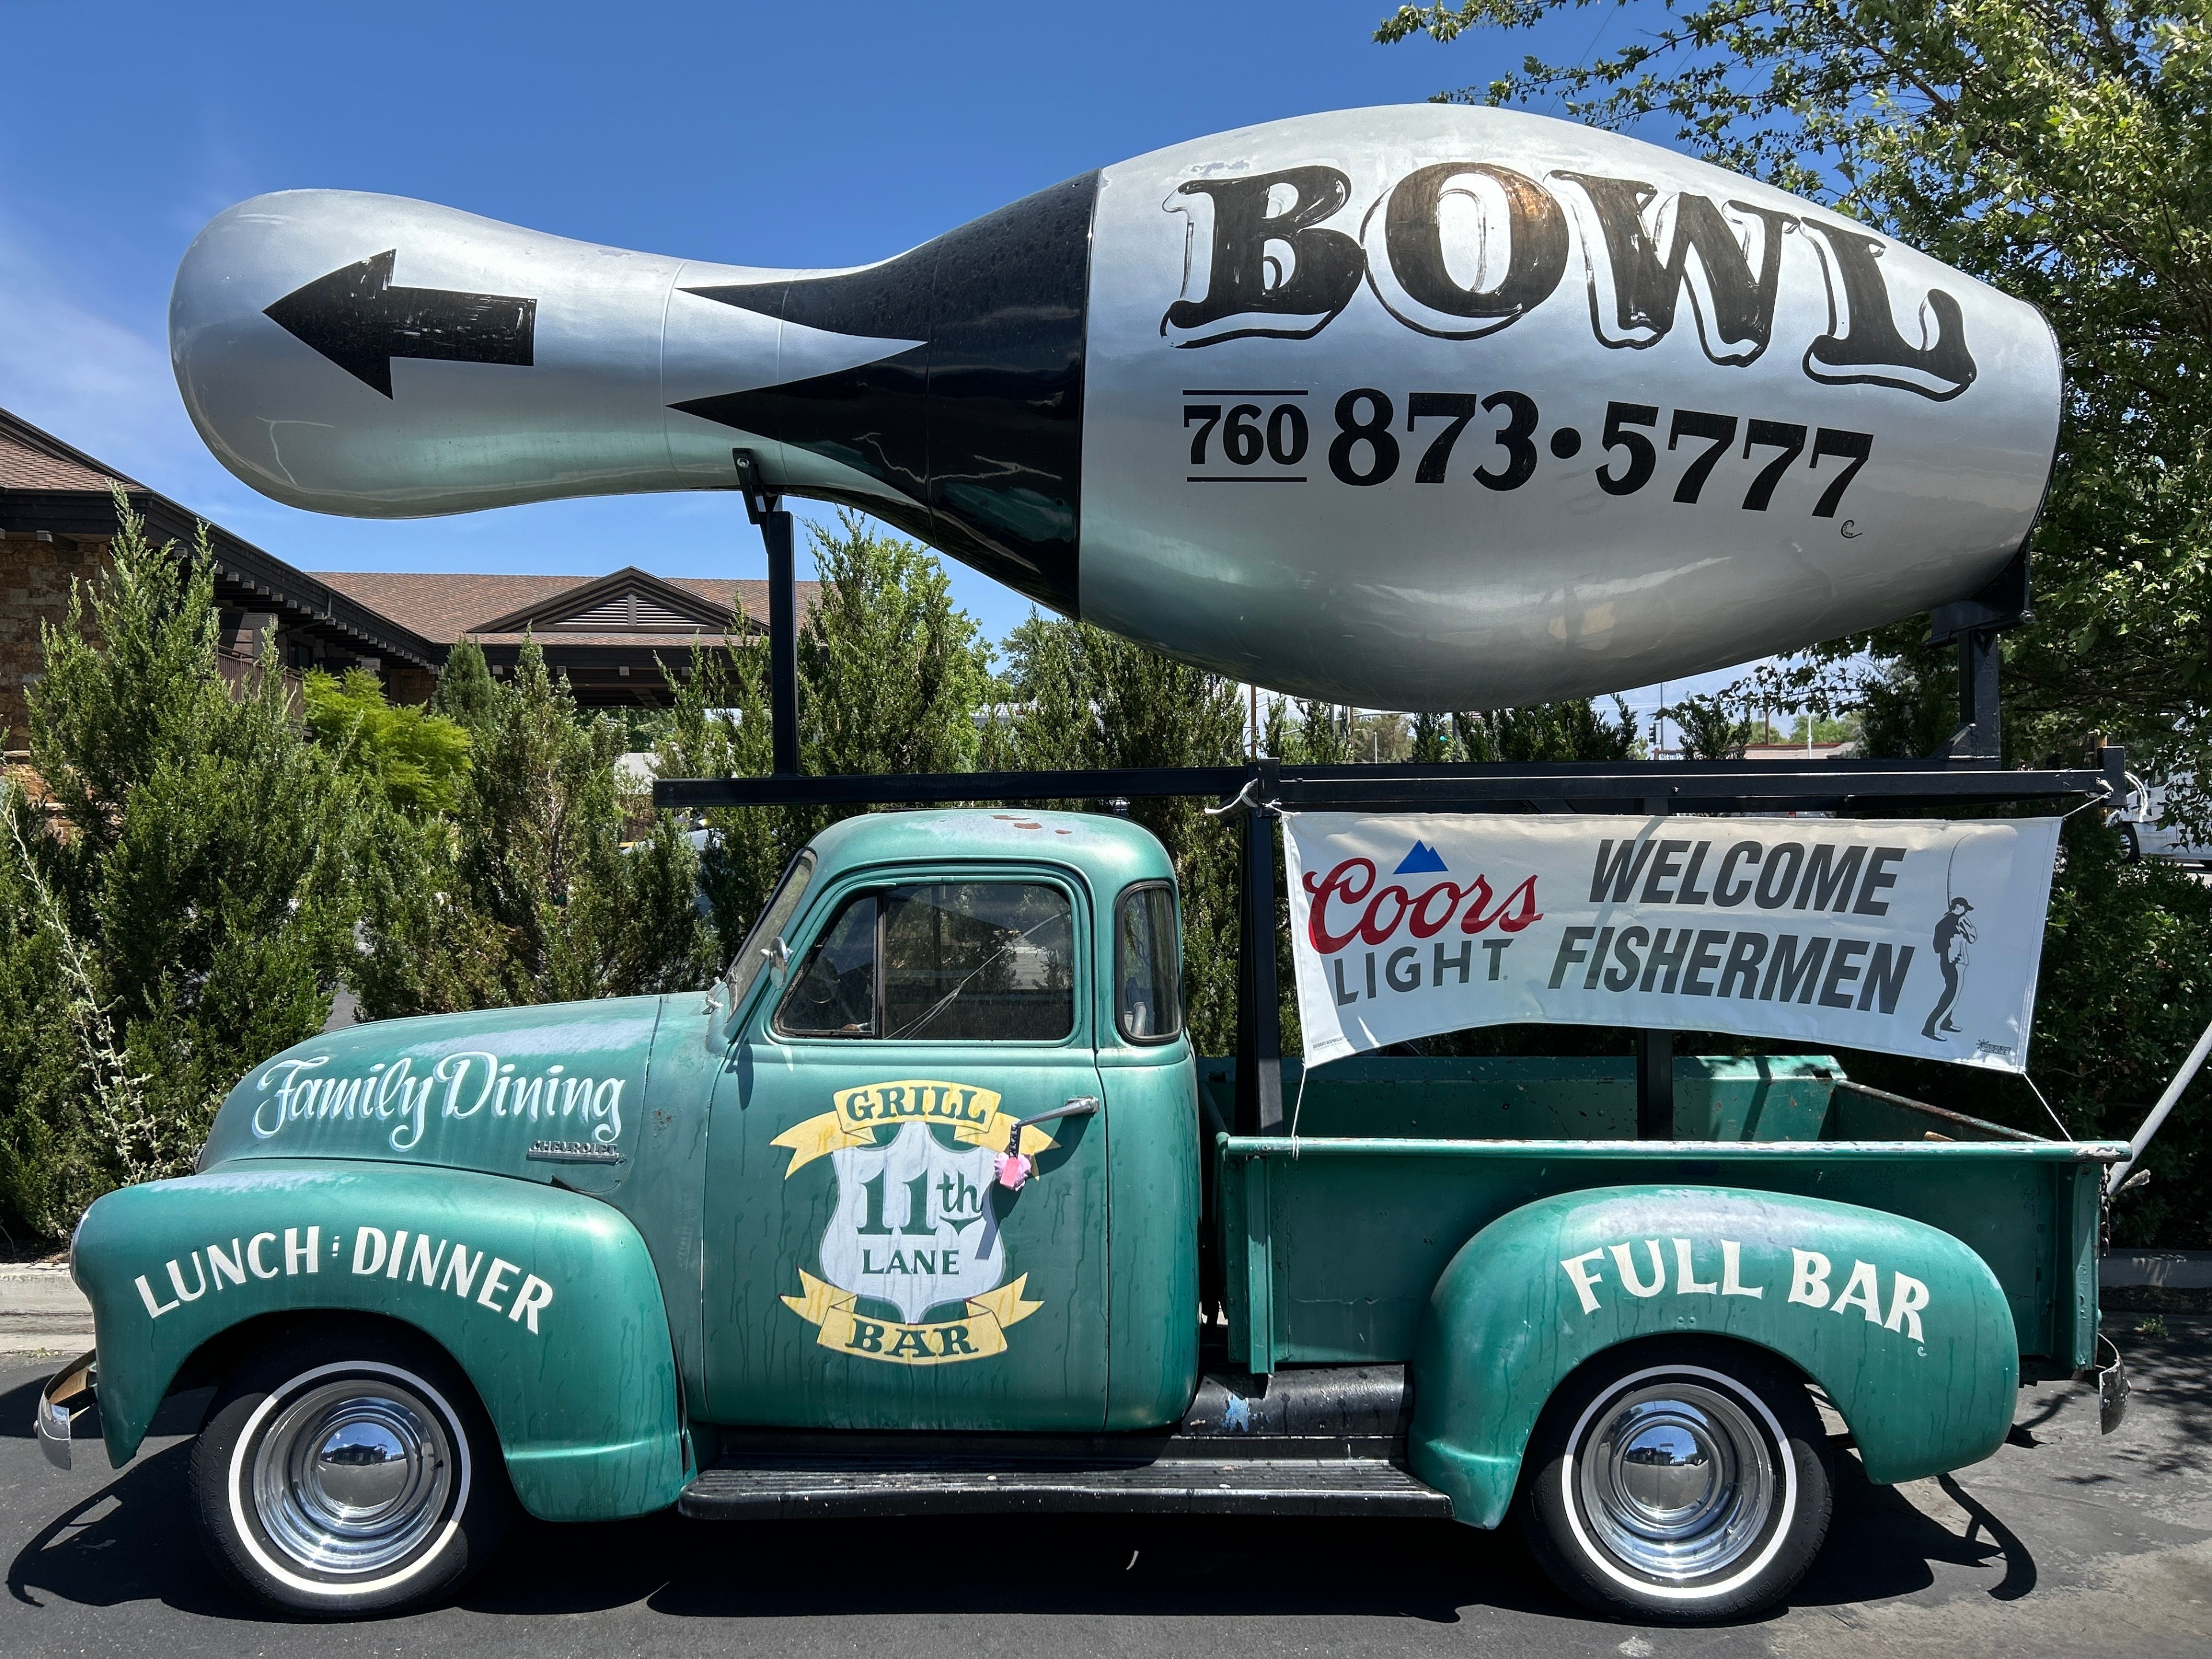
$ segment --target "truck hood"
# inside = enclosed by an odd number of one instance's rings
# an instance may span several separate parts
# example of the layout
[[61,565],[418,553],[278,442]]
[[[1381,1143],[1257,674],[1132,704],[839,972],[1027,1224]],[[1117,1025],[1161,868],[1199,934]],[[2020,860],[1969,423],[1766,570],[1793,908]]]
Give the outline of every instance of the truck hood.
[[654,1036],[665,998],[647,996],[375,1022],[323,1034],[255,1067],[234,1088],[220,1109],[201,1159],[203,1170],[241,1158],[329,1157],[448,1167],[546,1180],[554,1173],[609,1176],[625,1161],[641,1115]]

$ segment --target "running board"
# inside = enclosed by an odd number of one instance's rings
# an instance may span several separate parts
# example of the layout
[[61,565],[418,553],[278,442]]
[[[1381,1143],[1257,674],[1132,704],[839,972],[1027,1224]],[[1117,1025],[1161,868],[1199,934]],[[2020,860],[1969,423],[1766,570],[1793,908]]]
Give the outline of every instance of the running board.
[[848,1458],[745,1455],[730,1456],[703,1470],[680,1495],[676,1507],[685,1516],[720,1521],[1025,1513],[1450,1518],[1450,1501],[1382,1458],[1164,1457],[1142,1462],[1098,1461],[1035,1462],[1008,1458],[878,1455]]

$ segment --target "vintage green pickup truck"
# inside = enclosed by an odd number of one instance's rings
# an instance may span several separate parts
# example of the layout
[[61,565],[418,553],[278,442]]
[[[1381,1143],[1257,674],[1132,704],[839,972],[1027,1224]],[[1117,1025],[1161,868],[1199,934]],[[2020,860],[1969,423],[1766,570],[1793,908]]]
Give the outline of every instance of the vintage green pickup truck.
[[1353,1059],[1316,1073],[1285,1134],[1231,1133],[1233,1063],[1197,1057],[1182,1027],[1177,889],[1159,843],[1115,817],[959,810],[867,815],[830,828],[795,860],[724,980],[709,993],[387,1022],[326,1034],[257,1067],[228,1097],[194,1176],[112,1193],[83,1218],[72,1269],[94,1304],[99,1348],[47,1386],[37,1429],[58,1462],[94,1394],[109,1460],[132,1458],[165,1395],[214,1386],[191,1467],[198,1525],[218,1567],[265,1602],[314,1616],[398,1610],[448,1591],[495,1548],[516,1507],[550,1522],[681,1512],[740,1520],[988,1510],[1431,1516],[1492,1528],[1516,1513],[1540,1562],[1575,1596],[1644,1620],[1712,1620],[1772,1603],[1805,1571],[1828,1530],[1832,1417],[1874,1482],[1900,1482],[1976,1462],[2007,1437],[2020,1383],[2098,1365],[2096,1265],[2106,1169],[2125,1146],[2050,1142],[1860,1087],[1825,1057],[1676,1061],[1676,1140],[1638,1140],[1631,1073],[1616,1061]]

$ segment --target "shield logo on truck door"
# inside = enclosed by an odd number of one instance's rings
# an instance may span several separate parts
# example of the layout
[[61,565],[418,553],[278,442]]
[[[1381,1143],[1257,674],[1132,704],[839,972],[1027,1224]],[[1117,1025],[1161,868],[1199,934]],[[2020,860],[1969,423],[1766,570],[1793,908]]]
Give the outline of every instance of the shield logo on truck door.
[[936,1364],[989,1357],[1006,1352],[1006,1329],[1044,1305],[1024,1298],[1026,1273],[1007,1280],[1009,1263],[991,1193],[996,1159],[1018,1133],[1021,1150],[1032,1158],[1055,1143],[1043,1126],[1020,1126],[994,1091],[955,1082],[906,1079],[839,1090],[832,1110],[792,1125],[771,1142],[792,1152],[785,1180],[826,1157],[836,1176],[835,1202],[817,1248],[821,1277],[800,1269],[800,1295],[781,1297],[784,1305],[816,1327],[817,1345],[857,1357],[907,1364]]
[[988,1202],[996,1153],[988,1146],[947,1149],[922,1121],[909,1121],[883,1147],[848,1147],[831,1155],[837,1182],[836,1206],[822,1239],[820,1258],[824,1277],[842,1289],[894,1306],[903,1322],[916,1322],[933,1306],[963,1302],[999,1286],[1006,1267],[997,1222]]

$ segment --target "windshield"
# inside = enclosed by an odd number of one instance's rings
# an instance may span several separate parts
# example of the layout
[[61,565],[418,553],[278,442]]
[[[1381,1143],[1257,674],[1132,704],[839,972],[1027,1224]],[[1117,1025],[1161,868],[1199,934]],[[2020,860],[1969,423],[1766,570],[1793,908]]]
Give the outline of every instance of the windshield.
[[809,848],[794,856],[727,969],[725,977],[729,991],[728,1008],[733,1012],[742,1006],[768,961],[774,941],[784,933],[806,891],[816,866],[816,856]]

